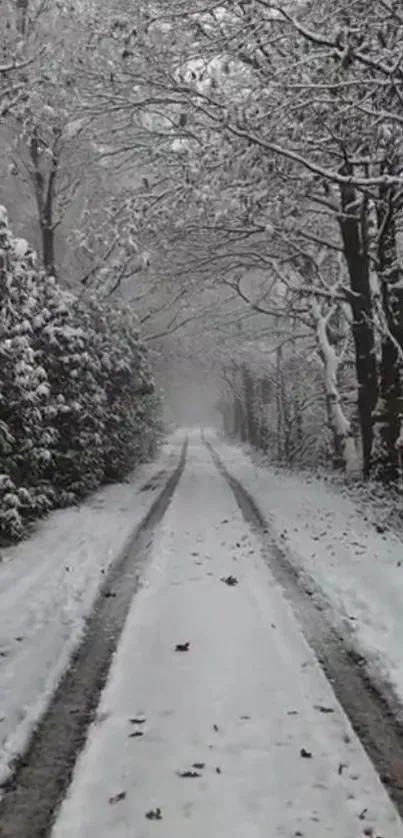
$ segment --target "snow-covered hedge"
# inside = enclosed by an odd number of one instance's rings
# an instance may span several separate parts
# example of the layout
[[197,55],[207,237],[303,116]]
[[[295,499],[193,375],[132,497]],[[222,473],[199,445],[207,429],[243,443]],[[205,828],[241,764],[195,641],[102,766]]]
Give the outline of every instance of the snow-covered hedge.
[[24,535],[30,522],[52,508],[75,502],[104,482],[121,479],[139,462],[151,454],[161,432],[158,401],[146,352],[137,332],[134,314],[127,306],[105,307],[95,301],[84,303],[60,288],[56,282],[36,266],[36,257],[26,242],[12,237],[5,209],[0,206],[0,536],[1,540],[18,539]]

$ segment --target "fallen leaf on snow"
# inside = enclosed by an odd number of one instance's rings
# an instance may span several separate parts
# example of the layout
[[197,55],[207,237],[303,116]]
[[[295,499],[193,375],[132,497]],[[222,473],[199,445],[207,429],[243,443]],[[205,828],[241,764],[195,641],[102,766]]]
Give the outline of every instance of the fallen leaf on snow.
[[203,762],[194,762],[192,767],[198,770],[203,770],[205,767],[205,763]]
[[182,778],[198,778],[201,776],[199,772],[195,770],[184,770],[186,771],[181,771],[177,772],[178,776]]
[[138,730],[131,733],[128,738],[136,738],[144,736],[143,731]]
[[300,756],[303,758],[309,759],[312,758],[312,753],[308,751],[304,748],[301,748],[300,752]]
[[375,524],[375,529],[377,533],[382,534],[385,532],[386,528],[386,527],[378,523]]
[[157,807],[156,809],[148,811],[145,816],[148,820],[162,820],[162,814],[161,809]]
[[329,714],[334,712],[334,710],[333,708],[322,705],[314,705],[314,708],[320,712],[324,714]]
[[114,796],[110,797],[108,802],[112,805],[117,803],[125,799],[126,797],[126,793],[127,792],[123,791]]
[[187,643],[180,644],[176,644],[175,651],[178,652],[185,652],[189,651],[190,643],[191,642],[185,642]]
[[230,575],[226,577],[221,577],[221,581],[229,586],[234,586],[238,584],[238,580],[235,576],[231,575]]

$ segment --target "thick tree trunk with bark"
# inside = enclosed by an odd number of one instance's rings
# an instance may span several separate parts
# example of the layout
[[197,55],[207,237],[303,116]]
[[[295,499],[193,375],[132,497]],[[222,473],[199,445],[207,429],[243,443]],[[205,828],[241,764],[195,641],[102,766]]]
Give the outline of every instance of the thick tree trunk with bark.
[[368,247],[366,241],[366,228],[367,222],[365,202],[359,217],[356,200],[362,202],[353,186],[340,186],[342,212],[339,221],[345,256],[349,273],[351,293],[350,302],[353,314],[352,328],[355,350],[355,364],[358,387],[358,407],[363,453],[363,476],[368,477],[370,472],[373,436],[373,414],[377,400],[377,381],[372,312]]
[[32,166],[32,173],[41,237],[42,260],[47,274],[56,276],[55,253],[55,229],[53,205],[59,161],[59,154],[57,148],[58,134],[56,135],[55,144],[51,150],[51,162],[49,172],[44,174],[42,170],[42,148],[38,130],[34,128],[30,144],[30,154]]
[[42,256],[45,270],[50,275],[55,276],[55,250],[54,231],[50,219],[44,218],[41,225],[42,249]]
[[403,419],[403,399],[401,375],[403,351],[403,289],[399,288],[401,276],[397,261],[396,218],[393,203],[393,191],[382,190],[378,213],[379,242],[378,251],[378,265],[382,296],[382,303],[386,333],[382,335],[382,351],[380,369],[380,391],[375,413],[376,460],[375,464],[378,477],[385,482],[398,481],[400,477],[400,458],[398,449]]
[[338,367],[339,363],[336,352],[329,339],[326,319],[320,310],[317,300],[312,299],[312,311],[316,329],[316,338],[318,349],[324,368],[324,377],[329,427],[332,431],[334,443],[334,463],[341,466],[350,476],[358,473],[360,464],[356,443],[353,436],[350,422],[343,411],[338,385]]

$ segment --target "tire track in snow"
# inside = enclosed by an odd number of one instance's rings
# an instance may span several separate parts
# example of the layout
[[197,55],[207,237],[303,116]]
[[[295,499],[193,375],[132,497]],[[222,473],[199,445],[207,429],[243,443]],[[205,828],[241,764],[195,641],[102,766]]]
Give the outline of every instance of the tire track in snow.
[[269,526],[256,502],[243,486],[228,470],[211,444],[203,437],[205,443],[216,466],[230,487],[245,519],[261,536],[268,564],[273,575],[280,584],[295,613],[304,634],[333,689],[336,696],[350,720],[353,728],[365,749],[392,801],[403,819],[403,722],[398,718],[399,710],[395,697],[383,694],[371,680],[362,665],[362,659],[335,629],[312,597],[314,584],[306,586],[297,567],[293,564],[271,535]]
[[170,476],[145,517],[134,533],[130,543],[112,566],[97,599],[92,613],[88,619],[86,634],[59,686],[50,705],[33,736],[26,752],[17,762],[13,775],[2,788],[3,797],[0,803],[0,838],[45,838],[50,834],[55,813],[70,782],[76,758],[85,741],[88,727],[98,704],[99,697],[107,678],[112,658],[118,644],[132,600],[141,584],[141,574],[151,546],[153,532],[164,516],[183,472],[186,460],[187,438],[183,445],[178,465]]

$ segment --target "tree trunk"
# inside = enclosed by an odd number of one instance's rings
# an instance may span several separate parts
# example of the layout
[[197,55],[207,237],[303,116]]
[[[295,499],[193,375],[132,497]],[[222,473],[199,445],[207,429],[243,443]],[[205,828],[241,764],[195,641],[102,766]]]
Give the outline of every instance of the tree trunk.
[[387,333],[382,335],[382,349],[380,369],[380,392],[375,414],[376,445],[376,472],[378,477],[385,482],[397,482],[400,477],[400,460],[398,447],[400,439],[403,415],[403,400],[401,374],[402,362],[401,362],[403,343],[403,290],[399,287],[400,273],[397,260],[397,249],[394,198],[394,190],[381,190],[378,214],[378,227],[380,231],[378,254],[378,263],[382,294],[382,303]]
[[55,255],[55,231],[53,205],[59,161],[58,141],[61,133],[57,133],[52,149],[48,148],[51,152],[51,163],[47,178],[41,169],[43,146],[38,129],[34,127],[29,147],[31,160],[33,168],[32,176],[33,180],[41,236],[42,258],[45,270],[49,275],[56,276]]
[[56,178],[58,166],[58,156],[53,148],[52,159],[52,165],[48,177],[46,193],[41,218],[42,252],[42,256],[45,269],[48,274],[52,276],[56,276],[55,254],[55,234],[53,212],[53,206],[54,192],[56,184]]
[[300,401],[295,396],[294,407],[295,415],[296,433],[296,437],[297,451],[301,451],[303,446],[304,436],[303,414],[301,408]]
[[325,392],[329,426],[333,434],[334,446],[334,462],[336,466],[341,466],[349,475],[356,474],[359,470],[359,459],[356,444],[352,434],[351,425],[342,408],[337,378],[338,368],[338,359],[334,348],[329,341],[326,319],[323,315],[316,299],[312,299],[312,306],[313,317],[316,328],[316,338],[319,352],[324,368]]
[[247,421],[245,413],[245,409],[244,400],[237,394],[237,405],[239,420],[239,435],[242,442],[248,441],[248,436]]
[[[357,194],[353,186],[342,186],[340,189],[342,214],[339,219],[339,223],[350,280],[351,293],[350,300],[353,316],[352,330],[355,349],[355,364],[358,387],[358,410],[362,442],[364,476],[368,477],[370,472],[373,436],[373,413],[377,400],[377,384],[375,351],[372,318],[372,311],[368,249],[366,243],[366,227],[367,223],[365,201],[360,218],[356,211]],[[344,169],[342,174],[353,174],[348,172]]]
[[259,448],[265,452],[268,450],[268,437],[269,439],[266,409],[270,402],[272,397],[272,385],[269,378],[267,376],[263,376],[260,380],[259,396],[260,400],[259,429]]
[[247,431],[247,438],[251,445],[257,448],[257,428],[255,418],[255,389],[253,376],[245,363],[242,368],[243,386],[246,419]]
[[243,385],[243,380],[239,370],[235,363],[233,366],[233,382],[234,404],[234,416],[235,434],[244,442],[248,439],[247,431],[247,425],[245,411]]
[[45,272],[54,277],[56,272],[55,267],[55,251],[54,232],[50,219],[43,219],[41,224],[42,250],[42,256]]
[[26,32],[26,28],[28,9],[28,0],[16,0],[17,12],[17,27],[20,35],[25,36]]
[[276,449],[277,447],[277,459],[281,462],[283,459],[284,453],[283,449],[284,425],[283,409],[282,388],[282,372],[281,368],[282,358],[282,350],[279,346],[276,353],[276,383],[275,387],[276,403],[276,420],[277,442]]

